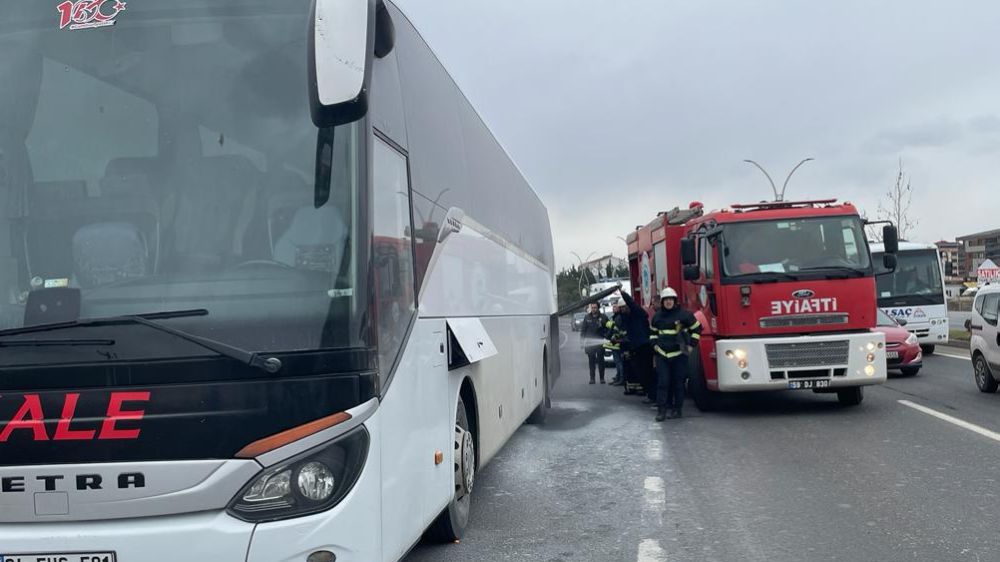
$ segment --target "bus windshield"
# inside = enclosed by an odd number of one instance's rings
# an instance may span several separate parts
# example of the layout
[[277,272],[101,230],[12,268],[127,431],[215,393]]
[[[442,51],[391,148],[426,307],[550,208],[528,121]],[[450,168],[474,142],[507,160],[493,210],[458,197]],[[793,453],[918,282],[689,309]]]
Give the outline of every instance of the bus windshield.
[[866,275],[870,273],[871,262],[859,218],[855,216],[835,216],[829,217],[759,221],[725,224],[723,228],[723,267],[727,277],[773,276],[795,278],[805,274]]
[[207,309],[208,315],[163,321],[179,329],[256,352],[363,346],[366,291],[355,260],[364,241],[357,231],[363,139],[359,123],[335,129],[333,185],[314,189],[316,133],[308,108],[307,35],[310,0],[267,2],[252,0],[182,0],[144,5],[110,1],[68,4],[64,14],[48,3],[18,2],[6,7],[0,27],[0,260],[0,330],[49,321],[32,302],[47,302],[53,289],[78,294],[79,317],[100,317],[185,309]]
[[894,272],[881,275],[877,278],[877,290],[879,306],[898,306],[928,304],[944,304],[944,297],[940,263],[937,252],[931,249],[925,250],[901,250],[897,255],[897,266]]

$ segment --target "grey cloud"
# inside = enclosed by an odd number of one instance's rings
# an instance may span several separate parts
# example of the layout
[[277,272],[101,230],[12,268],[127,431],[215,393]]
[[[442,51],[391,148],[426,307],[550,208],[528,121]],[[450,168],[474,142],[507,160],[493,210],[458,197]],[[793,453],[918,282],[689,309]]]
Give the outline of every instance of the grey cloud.
[[969,120],[969,125],[972,130],[978,133],[993,133],[1000,132],[1000,117],[993,115],[980,115]]
[[955,120],[943,119],[941,120],[887,130],[879,134],[870,142],[870,146],[875,150],[885,153],[898,153],[910,147],[918,148],[923,147],[941,147],[956,143],[964,138],[965,132],[962,124]]
[[[817,158],[799,170],[789,186],[789,197],[839,197],[873,208],[894,177],[897,157],[903,155],[915,183],[925,186],[920,209],[953,209],[947,190],[930,186],[963,185],[961,174],[974,178],[1000,178],[1000,160],[978,154],[995,134],[1000,73],[991,73],[1000,44],[1000,2],[973,0],[957,5],[929,0],[810,2],[718,0],[667,3],[659,0],[394,0],[410,17],[550,209],[559,262],[567,266],[576,252],[610,249],[619,235],[661,210],[696,199],[711,207],[770,197],[770,186],[742,160],[750,157],[764,164],[780,186],[789,169],[804,156]],[[949,214],[921,219],[917,235],[938,236],[938,230],[961,229],[963,219]],[[1000,196],[984,190],[987,200],[979,208],[996,208]]]

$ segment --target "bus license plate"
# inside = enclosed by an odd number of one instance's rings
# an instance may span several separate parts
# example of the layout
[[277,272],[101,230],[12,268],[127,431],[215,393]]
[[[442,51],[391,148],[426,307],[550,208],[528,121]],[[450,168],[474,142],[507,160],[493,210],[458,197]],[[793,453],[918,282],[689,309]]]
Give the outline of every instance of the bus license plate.
[[793,390],[802,389],[829,388],[830,384],[830,380],[805,380],[803,381],[790,381],[788,384],[788,388]]
[[12,554],[0,554],[0,562],[117,562],[116,555],[114,552],[79,552],[75,553],[34,553]]

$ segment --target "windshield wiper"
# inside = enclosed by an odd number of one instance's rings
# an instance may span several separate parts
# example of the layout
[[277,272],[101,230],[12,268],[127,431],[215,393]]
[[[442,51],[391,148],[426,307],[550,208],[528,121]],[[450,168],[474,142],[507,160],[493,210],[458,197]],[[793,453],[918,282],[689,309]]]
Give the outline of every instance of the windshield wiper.
[[754,272],[735,275],[729,275],[730,278],[745,280],[749,282],[758,282],[762,283],[773,282],[777,282],[780,280],[799,281],[798,277],[790,273],[784,272]]
[[[44,332],[79,327],[109,326],[123,324],[138,324],[176,337],[195,344],[223,356],[236,360],[249,366],[261,369],[272,374],[277,373],[282,367],[280,359],[273,357],[261,357],[259,353],[249,351],[214,340],[186,332],[161,324],[155,320],[186,317],[205,316],[210,312],[205,309],[190,309],[108,317],[81,319],[73,321],[38,325],[4,330],[0,330],[0,338],[8,336]],[[43,343],[39,345],[111,345],[106,343],[94,343],[114,340],[35,340]],[[8,342],[0,341],[0,347],[4,346],[11,347],[30,346],[29,340],[16,340]],[[80,341],[87,343],[71,343]]]
[[867,272],[863,270],[847,266],[815,266],[813,267],[803,268],[799,269],[799,272],[819,272],[828,271],[848,274],[863,277]]
[[0,340],[0,348],[27,347],[49,347],[72,346],[112,346],[116,344],[115,340],[107,339],[49,339],[45,340],[26,340],[4,341]]

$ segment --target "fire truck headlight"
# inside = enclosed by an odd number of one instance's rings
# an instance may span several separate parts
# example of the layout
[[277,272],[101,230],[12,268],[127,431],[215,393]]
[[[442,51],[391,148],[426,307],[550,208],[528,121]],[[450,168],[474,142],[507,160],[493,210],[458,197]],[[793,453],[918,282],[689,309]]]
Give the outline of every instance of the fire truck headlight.
[[358,427],[340,437],[262,471],[232,500],[227,510],[229,514],[244,521],[256,523],[281,520],[308,515],[328,510],[338,504],[354,486],[364,466],[369,446],[369,436],[364,427]]
[[864,373],[868,376],[874,376],[876,371],[874,365],[868,364],[870,365],[866,365],[864,369]]
[[748,361],[745,359],[740,359],[737,363],[738,367],[741,369],[746,369],[748,365]]
[[876,357],[874,353],[869,353],[866,358],[869,364],[870,363],[874,363]]
[[874,342],[868,342],[866,345],[866,349],[869,353],[873,352],[877,348],[877,344]]

